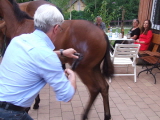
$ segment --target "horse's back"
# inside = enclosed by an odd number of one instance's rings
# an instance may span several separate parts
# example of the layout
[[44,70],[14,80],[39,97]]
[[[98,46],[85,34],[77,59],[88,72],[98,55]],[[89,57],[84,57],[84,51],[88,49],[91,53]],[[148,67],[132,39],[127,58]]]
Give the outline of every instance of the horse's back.
[[54,6],[55,5],[51,3],[46,1],[32,1],[28,3],[27,1],[28,4],[25,5],[27,5],[26,8],[25,12],[26,12],[31,16],[33,17],[35,12],[39,6],[46,4],[49,4]]

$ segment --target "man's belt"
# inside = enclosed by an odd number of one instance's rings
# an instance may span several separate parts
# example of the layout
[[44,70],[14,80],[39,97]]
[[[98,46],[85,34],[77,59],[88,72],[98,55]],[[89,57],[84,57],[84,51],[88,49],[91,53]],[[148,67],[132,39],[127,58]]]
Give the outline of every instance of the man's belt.
[[23,107],[17,106],[7,102],[1,102],[0,100],[0,108],[3,108],[7,110],[21,111],[25,111],[25,108]]

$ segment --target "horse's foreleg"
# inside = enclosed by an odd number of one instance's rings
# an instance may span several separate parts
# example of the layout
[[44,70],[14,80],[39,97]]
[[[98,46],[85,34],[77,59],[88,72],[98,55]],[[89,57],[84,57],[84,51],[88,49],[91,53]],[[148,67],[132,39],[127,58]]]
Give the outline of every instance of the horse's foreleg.
[[88,101],[87,107],[86,107],[82,117],[82,120],[87,120],[88,118],[87,117],[91,107],[93,104],[97,96],[100,92],[100,89],[97,85],[94,79],[94,76],[93,71],[88,71],[88,72],[84,69],[79,73],[78,73],[81,79],[88,89],[90,94],[89,103]]
[[40,100],[39,93],[38,95],[35,99],[35,103],[33,107],[33,109],[38,109],[39,107]]

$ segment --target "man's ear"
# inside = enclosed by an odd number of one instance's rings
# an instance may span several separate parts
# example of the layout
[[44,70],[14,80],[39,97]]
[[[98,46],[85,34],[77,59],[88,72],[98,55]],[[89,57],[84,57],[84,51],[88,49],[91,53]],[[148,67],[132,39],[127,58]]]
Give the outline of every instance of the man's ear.
[[55,25],[54,29],[53,27],[53,33],[57,33],[58,27],[58,25]]

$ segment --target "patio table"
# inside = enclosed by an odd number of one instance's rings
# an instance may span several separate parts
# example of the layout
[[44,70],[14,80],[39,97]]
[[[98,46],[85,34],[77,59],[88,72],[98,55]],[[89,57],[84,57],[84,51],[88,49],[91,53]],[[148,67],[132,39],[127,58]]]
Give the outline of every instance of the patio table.
[[[125,36],[122,38],[116,37],[114,33],[112,37],[108,37],[110,42],[111,47],[114,51],[114,48],[111,43],[111,41],[115,40],[118,41],[116,40],[122,41],[121,44],[122,44],[126,41],[130,41],[130,42],[134,40],[135,39],[129,39]],[[108,35],[107,32],[106,34]]]

